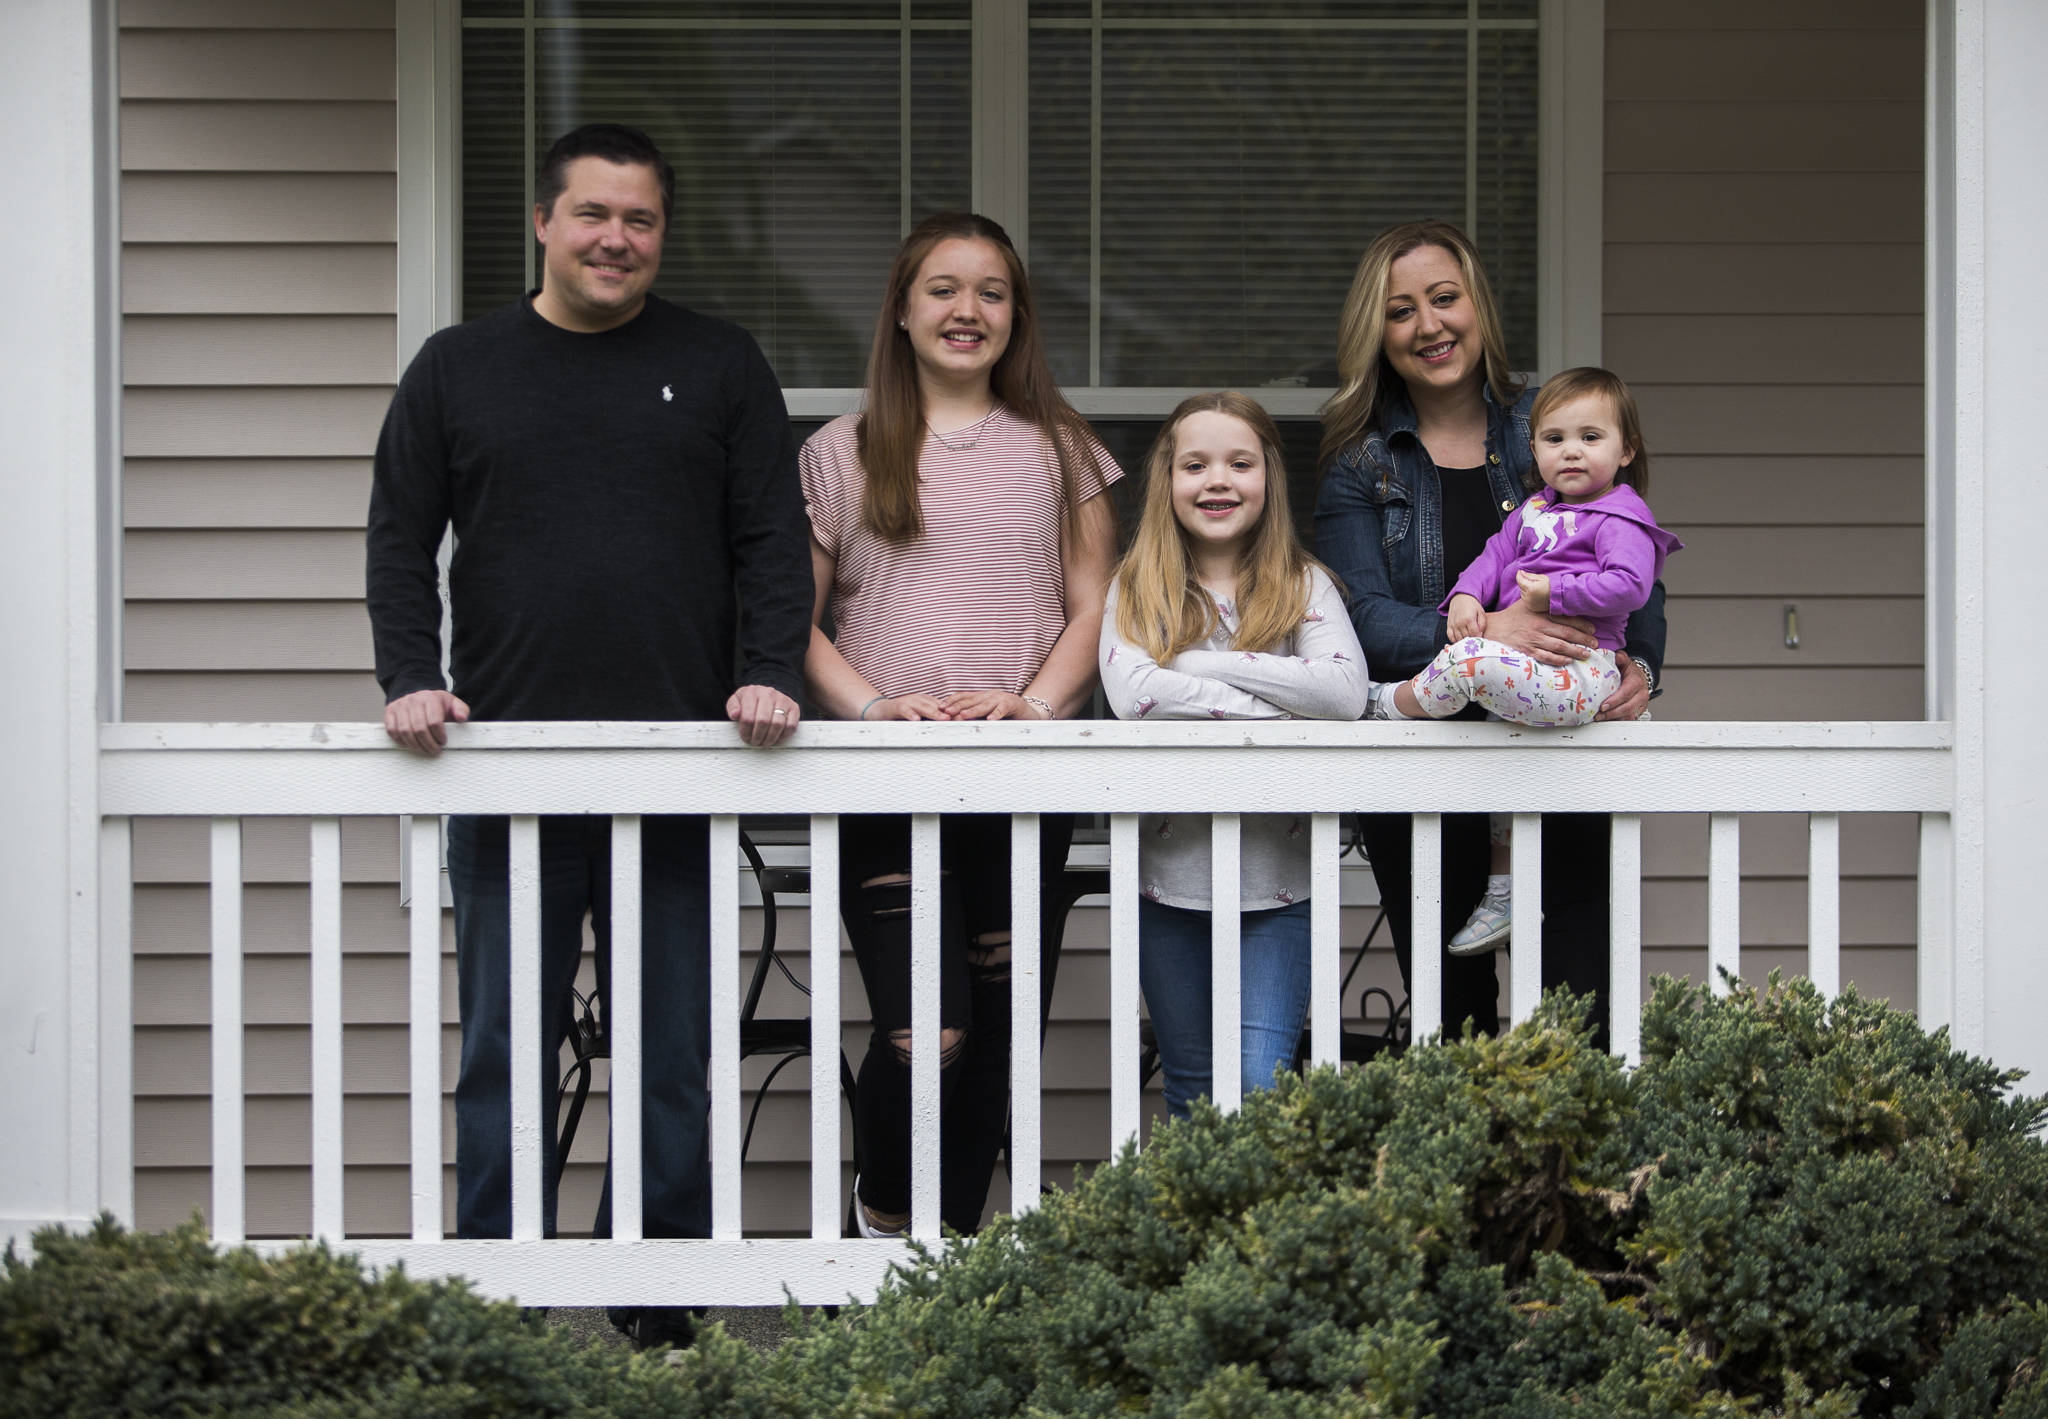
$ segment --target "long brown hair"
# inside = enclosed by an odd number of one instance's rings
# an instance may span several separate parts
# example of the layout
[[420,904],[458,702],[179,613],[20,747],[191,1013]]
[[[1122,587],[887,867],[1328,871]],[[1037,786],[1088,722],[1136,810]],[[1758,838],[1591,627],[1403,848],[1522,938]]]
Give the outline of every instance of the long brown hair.
[[1081,469],[1092,465],[1094,436],[1089,424],[1061,395],[1047,363],[1026,272],[1005,229],[991,219],[974,213],[944,213],[925,218],[904,240],[893,262],[876,322],[868,361],[864,409],[856,430],[856,445],[864,473],[862,520],[868,530],[890,542],[908,543],[923,536],[917,469],[927,430],[915,351],[901,325],[915,276],[932,250],[947,239],[984,240],[1000,252],[1008,269],[1013,323],[1008,345],[990,372],[991,394],[1015,415],[1037,426],[1051,445],[1058,463],[1065,525],[1071,536],[1079,504],[1077,484]]
[[1390,384],[1400,380],[1386,358],[1384,349],[1387,293],[1392,263],[1421,246],[1434,244],[1450,253],[1458,264],[1475,311],[1483,352],[1484,375],[1496,402],[1507,407],[1523,388],[1509,367],[1498,309],[1475,246],[1458,227],[1437,219],[1398,224],[1378,234],[1362,256],[1342,312],[1338,340],[1339,388],[1322,410],[1324,430],[1318,460],[1324,468],[1339,453],[1359,440],[1380,417]]
[[1266,480],[1263,512],[1241,557],[1236,599],[1239,626],[1232,645],[1257,652],[1283,643],[1299,627],[1309,608],[1309,569],[1321,565],[1301,547],[1292,523],[1279,430],[1265,408],[1241,392],[1225,391],[1192,396],[1181,403],[1163,425],[1146,458],[1144,504],[1133,542],[1117,570],[1117,630],[1122,639],[1142,647],[1154,660],[1164,661],[1211,636],[1219,621],[1215,601],[1199,582],[1171,497],[1178,425],[1195,412],[1218,412],[1247,424],[1260,442]]
[[1531,406],[1530,423],[1532,439],[1536,437],[1542,418],[1559,406],[1590,394],[1605,398],[1614,412],[1618,430],[1630,454],[1630,461],[1618,470],[1614,483],[1633,487],[1639,496],[1647,499],[1649,478],[1649,453],[1643,439],[1640,416],[1635,399],[1625,382],[1608,370],[1596,367],[1576,367],[1553,376],[1542,385]]

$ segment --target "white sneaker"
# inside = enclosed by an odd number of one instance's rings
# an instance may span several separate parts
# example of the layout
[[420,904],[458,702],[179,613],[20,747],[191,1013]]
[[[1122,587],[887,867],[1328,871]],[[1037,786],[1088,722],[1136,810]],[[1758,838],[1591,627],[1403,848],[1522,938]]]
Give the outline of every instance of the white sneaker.
[[1490,894],[1482,897],[1465,924],[1451,939],[1447,946],[1449,955],[1460,957],[1487,954],[1508,944],[1512,926],[1511,898],[1504,895],[1498,896]]

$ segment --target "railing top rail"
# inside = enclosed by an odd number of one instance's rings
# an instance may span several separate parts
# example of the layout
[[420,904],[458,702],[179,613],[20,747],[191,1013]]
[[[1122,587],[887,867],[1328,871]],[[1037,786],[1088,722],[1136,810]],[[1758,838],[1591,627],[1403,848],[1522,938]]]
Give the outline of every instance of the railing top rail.
[[[1950,748],[1954,735],[1947,721],[1738,722],[1654,720],[1549,730],[1478,722],[1162,721],[1069,720],[1056,722],[872,723],[805,721],[779,754],[814,749],[892,750],[933,747],[1183,750],[1214,747],[1417,748],[1519,749],[1534,745],[1599,750],[1686,749],[1795,749],[1821,751]],[[263,723],[127,723],[102,724],[99,747],[112,752],[200,750],[396,751],[380,724],[353,722]],[[721,722],[532,721],[450,725],[449,745],[462,750],[725,749],[750,755],[731,725]]]
[[[1854,722],[1783,724],[1652,722],[1539,732],[1500,724],[1269,722],[1131,724],[1080,720],[1055,724],[806,724],[785,748],[747,749],[728,724],[506,723],[452,727],[449,752],[432,761],[393,749],[378,725],[110,725],[102,728],[101,813],[109,815],[219,816],[486,813],[1224,812],[1469,811],[1632,812],[1947,812],[1953,804],[1952,732],[1946,723]],[[1569,772],[1557,755],[1576,749]]]

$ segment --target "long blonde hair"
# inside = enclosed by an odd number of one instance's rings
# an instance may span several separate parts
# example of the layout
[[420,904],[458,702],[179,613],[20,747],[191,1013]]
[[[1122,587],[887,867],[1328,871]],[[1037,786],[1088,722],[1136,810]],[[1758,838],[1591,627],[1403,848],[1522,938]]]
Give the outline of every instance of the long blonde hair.
[[1474,245],[1458,227],[1436,219],[1399,224],[1378,234],[1362,256],[1342,312],[1338,338],[1339,388],[1322,410],[1324,429],[1318,461],[1325,469],[1336,455],[1355,443],[1379,420],[1390,385],[1400,380],[1386,358],[1384,349],[1387,293],[1392,263],[1421,246],[1434,245],[1448,251],[1457,262],[1475,311],[1483,352],[1484,376],[1496,402],[1506,408],[1520,394],[1522,385],[1511,372],[1496,302]]
[[1117,569],[1117,627],[1120,636],[1161,662],[1208,638],[1219,624],[1216,603],[1200,584],[1171,497],[1178,426],[1197,412],[1218,412],[1242,421],[1258,437],[1265,465],[1264,511],[1242,553],[1236,597],[1239,627],[1232,645],[1241,650],[1265,650],[1282,643],[1298,628],[1309,610],[1309,570],[1321,565],[1302,548],[1294,532],[1278,429],[1267,410],[1239,391],[1227,391],[1190,396],[1172,412],[1147,453],[1143,510],[1131,546]]
[[942,241],[957,239],[986,241],[1000,252],[1008,270],[1012,312],[1011,339],[991,371],[991,393],[1017,416],[1037,426],[1051,445],[1058,465],[1066,530],[1071,536],[1079,504],[1076,485],[1082,469],[1092,464],[1093,429],[1060,393],[1045,356],[1026,270],[1004,228],[989,218],[971,213],[943,213],[926,218],[906,236],[895,258],[875,324],[867,370],[864,410],[856,429],[856,446],[864,473],[862,520],[868,530],[892,543],[911,543],[924,535],[917,470],[926,435],[926,421],[915,351],[899,322],[907,311],[911,286],[926,258]]

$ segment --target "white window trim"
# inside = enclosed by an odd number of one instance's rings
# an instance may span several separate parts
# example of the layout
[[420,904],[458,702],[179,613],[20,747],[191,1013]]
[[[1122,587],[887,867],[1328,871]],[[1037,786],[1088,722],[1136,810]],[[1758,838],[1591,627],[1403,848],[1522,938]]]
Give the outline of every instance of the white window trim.
[[[1601,360],[1605,0],[1540,0],[1537,376]],[[459,287],[460,81],[461,25],[457,0],[398,0],[399,338],[401,367],[430,332],[454,321]],[[972,202],[1004,224],[1028,254],[1028,56],[1014,38],[1028,27],[1018,0],[975,0]],[[1191,391],[1189,387],[1133,387],[1090,384],[1065,391],[1082,414],[1102,419],[1162,417]],[[790,414],[799,419],[829,418],[858,409],[863,391],[854,387],[798,387],[785,390]],[[1313,419],[1332,389],[1263,387],[1258,396],[1279,419]],[[1074,20],[1029,27],[1089,26],[1093,20]],[[1098,332],[1091,330],[1090,352],[1099,348]],[[1478,0],[1469,0],[1472,19],[1478,19]],[[921,22],[949,28],[958,22]]]
[[1542,0],[1540,15],[1538,262],[1538,375],[1546,376],[1577,365],[1601,365],[1604,306],[1604,68],[1605,0]]
[[[395,16],[397,140],[396,243],[397,306],[395,372],[402,373],[431,334],[455,322],[459,298],[461,186],[461,42],[458,0],[399,0]],[[447,675],[452,626],[447,612],[449,567],[454,545],[452,529],[443,536],[437,559],[442,600],[442,671]],[[412,893],[412,853],[399,851],[399,906],[409,906]],[[441,906],[451,908],[444,845],[439,887]],[[411,816],[399,817],[398,843],[409,844]]]

